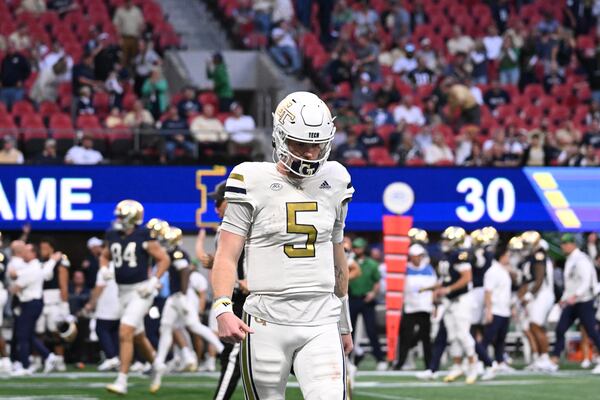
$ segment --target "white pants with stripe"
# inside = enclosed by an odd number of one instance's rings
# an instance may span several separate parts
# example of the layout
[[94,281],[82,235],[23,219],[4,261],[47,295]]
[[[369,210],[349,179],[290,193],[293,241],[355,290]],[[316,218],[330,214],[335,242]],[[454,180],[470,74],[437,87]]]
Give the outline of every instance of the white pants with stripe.
[[475,342],[470,332],[472,310],[471,293],[468,292],[451,301],[447,300],[443,303],[447,306],[443,318],[447,331],[450,355],[453,357],[458,357],[465,356],[470,357],[475,354]]
[[285,399],[286,384],[292,367],[305,400],[343,400],[347,399],[346,386],[345,357],[337,323],[320,326],[294,326],[273,324],[244,314],[244,321],[256,332],[247,336],[242,343],[241,354],[242,377],[246,399],[275,400]]

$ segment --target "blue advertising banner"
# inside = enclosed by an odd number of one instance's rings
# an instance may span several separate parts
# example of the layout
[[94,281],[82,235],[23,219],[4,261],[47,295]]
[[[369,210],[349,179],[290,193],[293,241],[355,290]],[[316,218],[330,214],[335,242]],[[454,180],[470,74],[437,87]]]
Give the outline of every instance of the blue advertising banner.
[[[527,229],[573,231],[600,230],[600,169],[566,168],[351,168],[350,172],[356,192],[350,208],[347,224],[348,230],[379,231],[383,214],[413,215],[415,226],[440,231],[449,225],[459,225],[469,229],[491,224],[504,231]],[[206,196],[228,173],[228,167],[66,166],[1,166],[0,171],[0,230],[19,229],[27,220],[37,230],[104,230],[109,226],[116,203],[125,198],[136,199],[144,205],[147,219],[154,217],[162,218],[185,230],[193,230],[200,226],[216,226],[218,222],[213,203]]]

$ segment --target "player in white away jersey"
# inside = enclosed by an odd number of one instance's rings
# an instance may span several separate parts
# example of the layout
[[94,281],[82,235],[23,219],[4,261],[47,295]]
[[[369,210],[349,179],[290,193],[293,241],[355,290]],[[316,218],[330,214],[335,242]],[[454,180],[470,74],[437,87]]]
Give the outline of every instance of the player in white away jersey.
[[[345,353],[352,349],[351,329],[347,309],[348,268],[343,246],[343,231],[348,202],[354,192],[348,171],[338,162],[327,162],[335,129],[329,109],[316,95],[306,92],[296,92],[287,96],[278,106],[274,115],[273,143],[275,163],[257,162],[242,163],[234,168],[227,181],[225,195],[228,205],[221,227],[221,235],[215,259],[212,280],[215,297],[214,307],[221,339],[232,342],[242,341],[242,376],[247,399],[284,399],[287,380],[292,366],[305,399],[346,399]],[[236,277],[237,260],[244,246],[249,294],[244,307],[244,322],[233,314],[230,300]]]

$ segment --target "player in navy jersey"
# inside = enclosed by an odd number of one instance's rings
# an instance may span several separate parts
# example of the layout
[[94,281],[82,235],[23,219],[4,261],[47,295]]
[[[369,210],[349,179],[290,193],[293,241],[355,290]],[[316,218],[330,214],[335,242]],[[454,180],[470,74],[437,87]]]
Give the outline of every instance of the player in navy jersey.
[[[133,343],[148,361],[153,362],[154,358],[154,351],[144,332],[144,317],[151,306],[160,286],[159,279],[169,267],[170,259],[164,248],[152,237],[151,232],[147,227],[142,225],[144,213],[143,207],[139,202],[132,200],[122,200],[115,208],[115,220],[112,226],[106,233],[104,249],[100,257],[100,268],[105,280],[112,279],[112,273],[108,266],[110,260],[114,265],[114,274],[119,290],[119,301],[122,312],[120,320],[119,336],[120,348],[120,371],[115,382],[106,386],[108,391],[119,394],[127,394],[127,376],[133,355]],[[150,261],[152,257],[156,266],[156,275],[150,276]]]
[[[173,332],[178,322],[182,322],[194,334],[202,337],[215,347],[219,354],[223,349],[223,345],[215,334],[206,326],[201,324],[197,310],[192,309],[192,305],[188,301],[187,292],[189,280],[192,269],[188,254],[181,248],[182,232],[179,228],[170,226],[164,234],[164,240],[171,262],[169,270],[169,282],[170,294],[163,309],[160,328],[160,339],[158,347],[158,352],[154,361],[154,371],[150,388],[150,393],[155,393],[160,389],[162,376],[166,371],[165,359],[173,341]],[[196,366],[189,366],[190,371],[196,370]]]

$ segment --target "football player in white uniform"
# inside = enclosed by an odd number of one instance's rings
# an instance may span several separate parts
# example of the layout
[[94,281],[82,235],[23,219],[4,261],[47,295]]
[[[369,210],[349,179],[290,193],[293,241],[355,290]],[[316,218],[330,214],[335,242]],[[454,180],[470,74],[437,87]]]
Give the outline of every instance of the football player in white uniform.
[[[221,227],[221,235],[214,263],[212,281],[215,296],[214,307],[221,339],[232,342],[242,341],[242,376],[246,397],[250,399],[284,399],[289,372],[293,369],[305,399],[347,399],[346,386],[345,356],[352,348],[351,329],[347,307],[348,268],[343,246],[343,231],[348,202],[354,192],[348,171],[337,162],[327,162],[335,129],[330,112],[325,103],[310,92],[296,92],[287,96],[278,106],[274,115],[273,139],[275,164],[263,162],[242,163],[234,168],[227,181],[225,195],[228,205]],[[234,315],[230,299],[236,279],[237,262],[244,245],[249,294],[244,307],[244,322]]]

